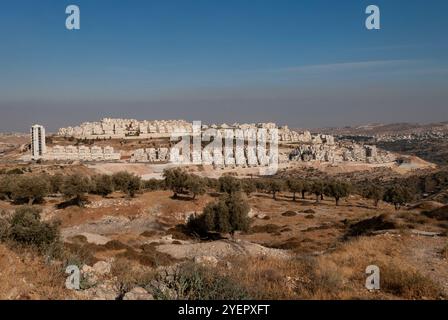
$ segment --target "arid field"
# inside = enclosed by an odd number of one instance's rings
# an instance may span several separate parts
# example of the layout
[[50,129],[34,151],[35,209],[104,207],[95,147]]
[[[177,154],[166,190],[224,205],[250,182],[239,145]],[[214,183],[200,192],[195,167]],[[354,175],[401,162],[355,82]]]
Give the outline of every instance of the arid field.
[[[392,203],[368,199],[356,188],[337,202],[329,195],[316,196],[311,189],[294,197],[289,187],[281,187],[274,195],[268,190],[241,191],[242,200],[249,205],[249,228],[232,233],[214,232],[206,236],[197,234],[188,229],[188,218],[201,215],[208,204],[216,202],[224,193],[219,188],[219,180],[214,179],[218,187],[208,186],[196,195],[186,192],[175,197],[168,186],[144,184],[132,195],[116,190],[104,195],[84,193],[81,206],[71,201],[60,192],[50,192],[31,205],[40,212],[40,223],[57,227],[58,250],[49,242],[43,247],[36,247],[31,236],[19,242],[13,221],[18,208],[30,208],[20,199],[7,198],[4,191],[0,207],[2,214],[0,254],[0,298],[5,299],[307,299],[445,299],[448,295],[448,209],[441,190],[424,199],[417,195],[410,201],[396,209]],[[91,179],[101,172],[81,164],[75,165],[38,164],[20,165],[3,163],[1,168],[3,181],[12,176],[19,180],[23,177],[62,176],[82,175]],[[382,171],[326,172],[309,168],[284,172],[270,179],[287,182],[282,176],[312,181],[306,175],[341,178],[342,173],[354,186],[374,175],[382,175]],[[68,290],[65,286],[67,265],[78,265],[82,274],[80,290]],[[372,291],[366,289],[366,268],[376,264],[381,270],[381,289]],[[386,180],[411,179],[416,173],[402,173],[387,174]],[[427,169],[424,174],[429,174],[440,169]],[[262,178],[248,178],[255,183]],[[6,232],[12,228],[16,237]],[[238,176],[230,180],[241,180]]]

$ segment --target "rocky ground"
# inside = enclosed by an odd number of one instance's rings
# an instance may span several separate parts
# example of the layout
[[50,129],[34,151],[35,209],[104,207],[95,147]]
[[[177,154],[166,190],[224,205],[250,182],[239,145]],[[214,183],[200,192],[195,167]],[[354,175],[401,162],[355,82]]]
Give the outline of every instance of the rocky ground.
[[[207,241],[191,238],[180,231],[179,226],[184,224],[189,215],[200,211],[212,199],[213,195],[204,195],[193,201],[171,199],[168,190],[140,194],[134,199],[127,199],[117,193],[105,199],[90,195],[90,203],[85,208],[69,207],[60,211],[54,208],[54,198],[45,202],[43,218],[49,220],[60,219],[64,242],[77,256],[82,275],[82,288],[78,292],[64,289],[65,276],[61,266],[53,266],[29,253],[17,252],[2,245],[0,249],[0,291],[4,299],[134,299],[179,298],[172,282],[180,265],[188,261],[207,266],[225,274],[233,265],[256,274],[262,270],[281,278],[283,285],[292,288],[282,298],[302,298],[295,290],[302,286],[294,262],[307,257],[315,259],[319,272],[338,274],[338,278],[332,280],[346,283],[346,289],[337,294],[331,291],[310,293],[304,298],[380,298],[415,297],[413,292],[371,294],[363,289],[364,269],[368,264],[379,263],[390,269],[390,264],[406,266],[405,270],[414,270],[436,283],[448,294],[448,260],[442,253],[447,243],[447,221],[426,217],[422,212],[444,208],[443,204],[433,201],[424,201],[396,212],[391,206],[383,203],[376,207],[369,201],[353,195],[336,207],[332,198],[316,203],[312,196],[294,202],[288,193],[281,194],[276,201],[266,194],[255,194],[249,197],[252,222],[250,232],[237,234],[235,239]],[[129,270],[134,274],[141,274],[140,278],[127,281]],[[251,286],[254,279],[248,276],[239,280]],[[15,207],[2,201],[2,207],[10,211]],[[246,265],[250,261],[258,261],[256,265]],[[354,232],[360,237],[346,237]],[[261,277],[258,282],[263,283],[267,280]],[[39,277],[31,276],[38,271]]]
[[[446,216],[446,197],[443,192],[430,197],[431,200],[414,203],[396,212],[391,205],[382,203],[376,208],[372,202],[357,195],[341,200],[338,207],[330,197],[317,203],[311,194],[294,202],[289,192],[280,193],[275,201],[269,194],[256,193],[249,196],[251,227],[249,231],[213,241],[194,238],[184,233],[182,228],[189,216],[200,213],[207,204],[216,200],[217,195],[212,193],[199,196],[195,199],[172,199],[169,191],[144,192],[131,199],[124,197],[122,193],[114,193],[105,198],[89,194],[88,204],[82,208],[71,206],[60,210],[57,206],[63,199],[57,196],[49,197],[41,204],[43,221],[59,221],[64,246],[72,255],[57,263],[51,262],[32,252],[5,244],[0,244],[0,299],[143,299],[184,298],[177,288],[182,266],[188,262],[206,267],[208,275],[222,275],[249,289],[250,297],[261,299],[369,299],[373,298],[390,299],[436,299],[448,294],[448,222]],[[365,165],[351,164],[343,167],[315,165],[303,167],[283,168],[278,175],[308,177],[332,175],[344,179],[359,181],[376,177],[395,178],[414,171],[410,168],[381,166],[373,168]],[[87,174],[120,170],[120,165],[87,167],[80,164],[48,164],[27,166],[15,163],[14,167],[30,169],[34,173],[56,173],[69,174],[75,172]],[[379,264],[386,277],[384,291],[373,293],[365,289],[365,267],[371,264]],[[81,290],[75,291],[65,289],[65,266],[74,263],[80,268],[82,276]],[[6,201],[0,201],[0,210],[11,212],[18,206]],[[203,168],[195,173],[206,176],[216,174]],[[8,170],[12,165],[0,163],[0,169]],[[136,165],[137,170],[146,170],[144,166]],[[242,177],[250,172],[241,172]]]

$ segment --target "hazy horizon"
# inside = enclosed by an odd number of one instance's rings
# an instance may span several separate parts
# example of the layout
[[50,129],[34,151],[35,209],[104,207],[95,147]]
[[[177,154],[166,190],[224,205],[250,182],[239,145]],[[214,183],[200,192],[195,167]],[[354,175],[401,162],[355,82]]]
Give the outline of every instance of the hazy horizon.
[[[0,14],[0,37],[2,41],[0,58],[0,132],[27,132],[31,124],[40,123],[53,133],[58,128],[103,118],[170,119],[200,120],[211,123],[273,122],[295,128],[341,127],[375,123],[430,123],[448,120],[448,48],[445,17],[448,7],[448,2],[441,0],[410,0],[403,3],[379,0],[373,2],[381,8],[381,30],[369,31],[364,27],[365,9],[372,1],[349,0],[342,2],[317,1],[271,0],[255,3],[248,0],[229,0],[107,1],[16,0],[3,2]],[[65,28],[65,7],[70,4],[79,5],[81,12],[81,30],[69,31]]]
[[[366,126],[377,126],[400,125],[414,125],[418,126],[439,125],[444,124],[448,125],[448,119],[446,120],[435,121],[427,122],[407,122],[403,121],[391,122],[380,122],[358,123],[349,125],[331,126],[300,127],[291,126],[287,123],[275,123],[279,126],[288,125],[290,129],[299,130],[308,130],[313,131],[321,129],[335,129],[352,128],[356,128]],[[100,122],[104,118],[111,118],[109,117],[101,117],[101,118],[84,121],[77,123],[73,123],[63,126],[52,129],[48,127],[43,123],[37,122],[32,123],[33,126],[35,124],[44,125],[47,133],[55,134],[59,128],[67,127],[70,126],[74,127],[79,125],[83,122]],[[29,128],[24,129],[26,130],[0,131],[0,134],[15,134],[28,134]],[[123,119],[134,119],[139,121],[148,120],[184,120],[186,119],[174,118],[166,118],[150,119],[134,117]],[[226,122],[213,121],[204,121],[201,119],[197,119],[193,121],[203,121],[203,125],[204,124],[222,124]],[[240,124],[247,123],[258,123],[253,121],[251,122],[240,122]],[[228,125],[234,122],[227,122]]]

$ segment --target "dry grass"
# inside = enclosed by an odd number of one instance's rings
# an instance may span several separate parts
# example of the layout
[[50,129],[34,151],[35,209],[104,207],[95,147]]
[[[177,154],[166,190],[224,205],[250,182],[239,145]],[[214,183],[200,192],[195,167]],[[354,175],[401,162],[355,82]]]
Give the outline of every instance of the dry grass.
[[224,263],[218,266],[220,272],[227,275],[248,289],[250,296],[254,299],[294,299],[295,295],[293,290],[287,286],[287,275],[293,275],[299,272],[298,265],[291,260],[278,260],[261,257],[255,258],[240,257],[229,258],[228,263]]
[[285,260],[262,257],[248,259],[240,257],[235,257],[230,260],[230,268],[228,264],[220,266],[220,271],[232,278],[235,281],[246,287],[253,299],[336,299],[341,298],[340,293],[343,289],[344,284],[344,280],[334,263],[323,263],[318,259],[310,257],[306,258]]
[[149,268],[145,268],[140,265],[125,258],[118,258],[113,262],[111,270],[112,275],[116,278],[117,283],[122,296],[133,288],[138,286],[143,287],[149,283],[150,281],[154,279],[156,274],[155,271]]
[[15,252],[0,244],[0,268],[1,272],[0,285],[0,299],[17,299],[21,300],[36,299],[46,299],[50,300],[59,299],[67,299],[74,298],[73,292],[64,288],[66,276],[63,271],[63,266],[58,263],[51,264],[45,263],[44,259],[30,250],[25,249]]
[[403,219],[411,223],[411,224],[418,225],[427,224],[431,222],[431,219],[419,213],[411,212],[403,212],[398,215],[398,217]]
[[381,284],[381,292],[388,295],[387,298],[413,299],[427,298],[428,299],[438,299],[442,294],[442,289],[427,276],[418,271],[408,260],[409,249],[406,247],[405,240],[399,237],[392,239],[388,236],[378,236],[374,237],[365,237],[354,240],[342,246],[334,252],[329,255],[320,258],[321,264],[329,263],[334,263],[342,276],[349,281],[345,289],[351,288],[352,293],[360,293],[363,295],[365,279],[365,268],[370,265],[376,265],[380,268]]
[[433,281],[430,278],[423,275],[417,270],[411,267],[404,267],[401,265],[397,265],[393,263],[379,266],[381,271],[381,287],[385,292],[390,293],[398,297],[405,299],[437,299],[443,296],[441,288]]
[[[289,250],[298,257],[287,261],[263,257],[255,258],[242,255],[221,262],[215,271],[227,276],[250,292],[250,296],[256,299],[436,299],[440,296],[440,288],[426,276],[426,271],[434,266],[433,279],[448,279],[446,274],[433,258],[440,259],[441,255],[448,259],[448,245],[443,249],[442,242],[430,242],[421,245],[413,261],[410,252],[415,242],[407,242],[411,237],[400,228],[412,225],[422,230],[438,231],[444,221],[438,221],[413,211],[395,213],[388,205],[382,204],[379,209],[374,208],[364,199],[354,198],[336,208],[331,200],[315,204],[312,198],[294,202],[284,197],[275,202],[268,196],[254,194],[250,199],[251,207],[258,212],[269,214],[270,220],[253,219],[253,225],[250,232],[238,234],[238,238],[271,247]],[[134,217],[140,214],[154,215],[159,223],[166,225],[166,229],[149,230],[137,235],[111,235],[113,240],[104,245],[96,245],[87,242],[85,237],[70,238],[71,244],[65,244],[70,254],[65,260],[90,265],[99,260],[114,257],[116,261],[113,272],[119,279],[120,285],[124,288],[146,283],[151,276],[149,270],[161,265],[168,265],[179,262],[155,250],[155,244],[141,245],[171,233],[175,244],[182,240],[191,240],[178,225],[184,221],[184,212],[200,212],[205,204],[213,198],[209,195],[201,196],[195,201],[172,200],[168,191],[156,191],[139,195],[128,203],[89,208],[71,207],[54,213],[63,220],[63,227],[97,221],[106,215]],[[41,274],[33,269],[34,264],[27,261],[30,275],[36,271],[43,280],[38,284],[44,288],[35,295],[29,294],[22,298],[54,298],[63,297],[63,285],[65,278],[60,279],[60,269],[54,276],[48,266],[39,266],[45,271]],[[380,266],[382,290],[378,292],[370,292],[365,289],[366,267],[373,264]],[[396,228],[402,236],[381,235],[365,237],[373,231]],[[7,288],[1,280],[0,287],[12,297],[23,297],[19,293],[11,293],[12,281]],[[343,237],[349,230],[358,237],[344,243]],[[104,201],[98,196],[89,196],[92,201]],[[42,285],[46,280],[55,290],[49,293],[49,286]],[[47,211],[53,213],[53,206],[46,203]],[[15,282],[21,279],[10,273]],[[122,197],[113,194],[111,199]],[[0,200],[0,207],[7,204]],[[433,264],[425,264],[429,260]]]
[[[219,271],[226,274],[246,287],[255,299],[438,299],[444,295],[440,286],[418,270],[406,260],[406,251],[401,240],[394,241],[380,236],[373,238],[359,238],[343,244],[331,253],[315,257],[303,257],[286,260],[279,260],[263,257],[255,258],[235,257],[229,260],[230,264],[220,264]],[[381,287],[380,292],[369,292],[365,287],[366,274],[365,270],[368,265],[376,265],[380,267]]]

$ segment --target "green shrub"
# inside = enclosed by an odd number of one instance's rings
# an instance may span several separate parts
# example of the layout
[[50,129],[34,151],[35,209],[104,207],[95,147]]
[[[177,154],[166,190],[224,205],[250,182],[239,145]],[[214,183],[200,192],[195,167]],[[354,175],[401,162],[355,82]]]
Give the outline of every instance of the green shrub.
[[2,174],[0,177],[0,199],[5,200],[11,200],[12,198],[13,191],[15,187],[15,184],[17,180],[17,176],[15,175],[8,175]]
[[296,193],[300,193],[303,191],[304,187],[303,183],[301,180],[295,179],[290,179],[288,180],[287,181],[287,185],[288,189],[292,194],[293,192],[293,201],[296,201]]
[[86,200],[86,193],[90,192],[92,188],[92,185],[89,177],[83,175],[77,174],[72,174],[74,175],[67,176],[64,180],[61,187],[61,191],[67,199],[72,199],[78,206],[82,206]]
[[205,180],[204,181],[201,177],[194,175],[189,175],[187,179],[186,185],[186,189],[191,193],[193,194],[193,200],[195,199],[197,195],[201,195],[205,193],[207,189],[206,190],[207,186]]
[[174,168],[170,169],[165,169],[163,173],[165,183],[166,187],[173,191],[173,198],[177,198],[179,194],[181,194],[185,193],[185,189],[187,188],[188,177],[189,177],[188,173],[184,170],[180,168]]
[[272,195],[274,200],[277,200],[277,193],[278,193],[284,190],[286,186],[284,181],[280,179],[269,179],[267,185],[266,184],[267,190],[268,192],[273,194]]
[[326,195],[334,198],[336,203],[337,207],[339,203],[339,199],[348,197],[350,195],[351,187],[349,183],[343,181],[336,180],[328,182],[327,182],[324,188],[324,194]]
[[49,177],[50,189],[51,193],[59,193],[61,192],[61,188],[64,180],[64,176],[63,175],[59,173]]
[[[222,275],[209,268],[190,262],[181,265],[179,270],[174,280],[170,283],[168,283],[168,287],[176,292],[177,298],[183,300],[237,300],[250,299],[250,297],[247,290],[238,283],[234,281],[227,276]],[[155,290],[155,298],[162,299],[166,298],[163,292]]]
[[319,202],[319,199],[323,200],[324,191],[325,189],[325,185],[323,181],[317,179],[313,181],[312,182],[310,186],[310,192],[314,194],[316,197],[316,202]]
[[22,175],[18,176],[16,181],[13,185],[11,192],[11,195],[14,200],[20,202],[27,202],[29,206],[37,202],[42,202],[44,197],[48,195],[50,191],[50,184],[48,176],[44,175],[34,176]]
[[142,186],[144,190],[151,191],[163,190],[166,188],[165,183],[163,180],[151,179],[150,180],[146,180],[142,182]]
[[[379,203],[379,201],[383,199],[384,195],[384,191],[383,187],[378,184],[374,183],[370,183],[372,184],[368,184],[366,188],[362,191],[363,196],[374,201],[374,205],[377,207]],[[366,184],[368,183],[367,181]]]
[[244,193],[248,196],[253,193],[257,191],[256,185],[254,181],[251,179],[245,179],[242,183],[242,189]]
[[98,175],[93,177],[92,181],[93,185],[92,188],[92,192],[101,196],[105,197],[110,194],[114,191],[114,184],[111,176],[107,175]]
[[411,189],[407,187],[400,185],[397,184],[387,189],[385,193],[384,194],[383,200],[394,205],[396,210],[399,210],[401,206],[413,200],[413,195]]
[[139,287],[143,287],[152,280],[153,280],[155,275],[154,271],[148,271],[135,268],[133,264],[128,259],[122,258],[118,258],[112,263],[111,274],[116,278],[118,287],[120,293],[118,299],[121,300],[127,291],[128,292],[137,286]]
[[219,190],[224,193],[231,194],[236,193],[241,191],[242,186],[241,181],[231,176],[223,176],[218,179],[219,184]]
[[216,191],[220,190],[219,189],[219,181],[217,180],[219,179],[206,177],[202,179],[204,179],[206,184],[208,188],[213,189]]
[[248,231],[250,224],[250,220],[248,216],[250,208],[246,200],[245,200],[238,194],[231,194],[223,197],[217,202],[208,204],[204,209],[202,215],[190,218],[187,224],[187,228],[190,232],[199,234],[200,235],[204,235],[210,231],[224,234],[229,233],[233,236],[236,231]]
[[15,243],[20,245],[36,247],[42,253],[49,254],[53,256],[58,254],[60,250],[60,242],[59,223],[52,223],[42,222],[40,219],[41,210],[35,207],[24,206],[15,210],[15,212],[11,218],[7,227],[7,232],[3,231],[2,234],[5,234],[7,238]]
[[135,175],[125,171],[123,171],[113,174],[112,179],[115,190],[118,190],[123,192],[129,196],[134,197],[136,193],[140,190],[142,185],[141,178]]

